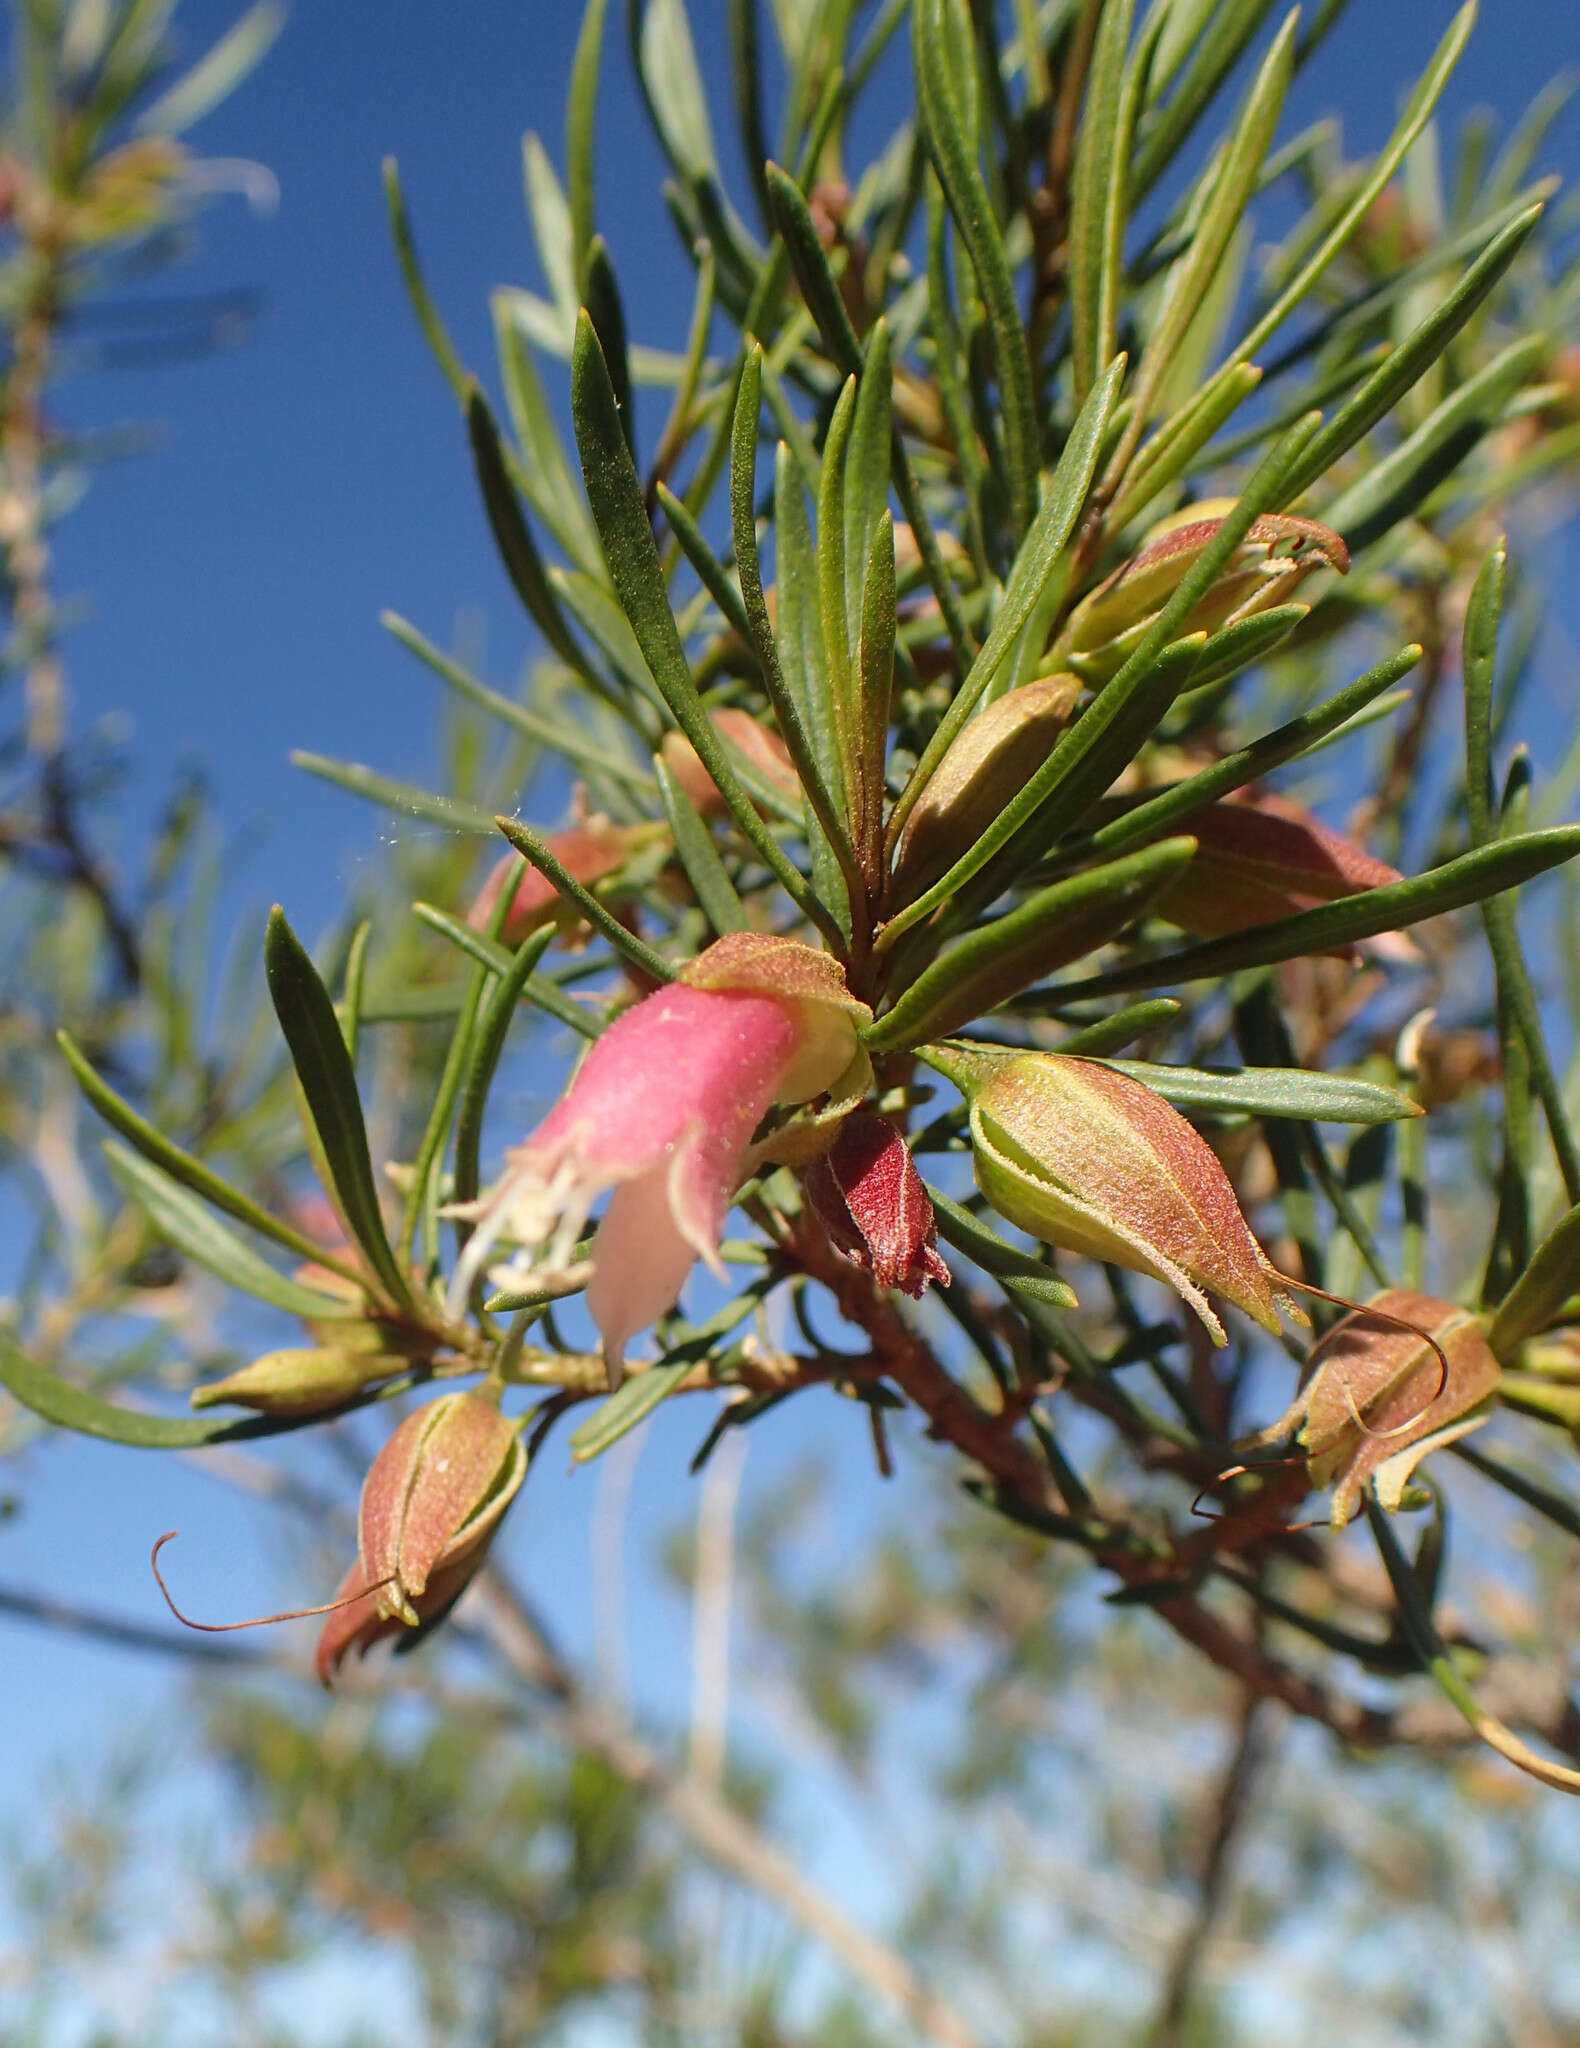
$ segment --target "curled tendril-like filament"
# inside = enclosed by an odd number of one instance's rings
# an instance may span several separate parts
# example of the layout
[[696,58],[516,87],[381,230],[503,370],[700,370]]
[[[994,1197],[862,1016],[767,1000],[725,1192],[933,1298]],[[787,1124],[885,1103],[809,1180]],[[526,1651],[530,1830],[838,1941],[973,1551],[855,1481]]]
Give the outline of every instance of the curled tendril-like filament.
[[[1411,1417],[1385,1430],[1370,1426],[1361,1413],[1347,1379],[1340,1378],[1340,1389],[1352,1422],[1362,1435],[1376,1442],[1404,1436],[1417,1427],[1448,1386],[1450,1368],[1446,1351],[1430,1330],[1412,1320],[1376,1306],[1359,1303],[1281,1272],[1276,1275],[1280,1282],[1356,1314],[1405,1330],[1420,1338],[1435,1354],[1439,1374],[1432,1392]],[[1226,1468],[1196,1491],[1189,1512],[1197,1519],[1217,1522],[1232,1518],[1203,1509],[1200,1502],[1212,1490],[1246,1474],[1289,1469],[1304,1462],[1297,1456],[1286,1456],[1256,1465],[1240,1464]],[[1306,1367],[1309,1372],[1334,1330],[1321,1336],[1307,1355]],[[1309,1520],[1285,1525],[1280,1533],[1291,1534],[1326,1524]]]
[[296,1619],[325,1615],[343,1609],[394,1582],[393,1573],[371,1585],[358,1587],[356,1591],[330,1602],[222,1624],[206,1623],[189,1618],[177,1605],[160,1570],[159,1559],[162,1549],[180,1533],[172,1529],[161,1535],[154,1544],[150,1556],[150,1565],[161,1594],[175,1619],[188,1629],[208,1633],[222,1633],[273,1625]]

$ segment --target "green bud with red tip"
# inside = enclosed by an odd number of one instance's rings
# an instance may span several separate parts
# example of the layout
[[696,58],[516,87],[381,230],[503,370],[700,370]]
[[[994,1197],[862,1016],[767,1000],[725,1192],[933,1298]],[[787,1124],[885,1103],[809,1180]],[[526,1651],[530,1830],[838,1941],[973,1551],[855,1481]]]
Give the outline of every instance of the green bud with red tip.
[[265,1355],[221,1379],[193,1388],[189,1398],[195,1410],[230,1403],[266,1414],[287,1416],[319,1413],[340,1406],[362,1390],[407,1369],[412,1361],[398,1354],[357,1348],[325,1346],[281,1349]]

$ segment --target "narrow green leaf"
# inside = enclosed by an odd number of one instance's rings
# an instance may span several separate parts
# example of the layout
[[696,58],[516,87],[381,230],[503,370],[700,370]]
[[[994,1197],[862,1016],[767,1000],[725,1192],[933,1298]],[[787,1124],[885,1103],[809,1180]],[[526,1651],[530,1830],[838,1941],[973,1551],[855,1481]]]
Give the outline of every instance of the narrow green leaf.
[[372,929],[371,920],[364,919],[355,927],[348,949],[343,979],[340,1012],[342,1031],[349,1055],[354,1062],[356,1057],[366,978],[366,964]]
[[[832,800],[833,784],[825,774],[829,735],[814,724],[805,674],[799,661],[796,666],[797,688],[793,688],[781,664],[774,628],[768,617],[755,531],[756,452],[760,402],[761,348],[753,344],[743,363],[732,423],[730,489],[733,544],[751,645],[755,649],[767,697],[817,824],[850,889],[859,887],[859,876],[848,831]],[[789,641],[793,631],[792,608],[800,603],[801,578],[782,552],[779,595],[782,629]],[[786,549],[788,528],[778,525],[777,546]]]
[[[579,291],[575,290],[564,307],[518,287],[496,287],[493,296],[498,316],[508,321],[531,346],[563,362],[569,362],[573,353],[576,315],[579,309]],[[628,348],[631,381],[636,387],[679,387],[687,372],[686,357],[681,353],[632,342]]]
[[578,674],[590,675],[588,660],[573,638],[561,614],[504,459],[499,433],[485,397],[474,384],[463,394],[470,440],[479,485],[493,538],[513,588],[551,649]]
[[865,585],[862,592],[857,653],[860,828],[868,889],[875,896],[881,881],[883,833],[884,767],[894,685],[894,663],[897,621],[896,580],[892,522],[885,512],[876,527],[868,555]]
[[[1481,912],[1494,965],[1502,1034],[1512,1025],[1523,1042],[1530,1084],[1541,1101],[1569,1201],[1580,1202],[1580,1156],[1562,1086],[1549,1053],[1539,1005],[1523,951],[1513,901],[1494,898],[1481,903]],[[1504,593],[1508,545],[1502,539],[1492,548],[1478,573],[1466,611],[1462,644],[1466,738],[1466,809],[1472,845],[1491,843],[1499,829],[1493,810],[1492,729],[1491,704]],[[1514,1133],[1513,1122],[1526,1114],[1521,1090],[1507,1089],[1504,1107],[1511,1152],[1518,1152],[1525,1132]]]
[[1491,1346],[1504,1364],[1512,1364],[1520,1345],[1552,1324],[1575,1292],[1580,1269],[1580,1205],[1568,1211],[1537,1247],[1525,1269],[1498,1307],[1490,1329]]
[[216,1175],[208,1166],[172,1143],[105,1083],[67,1033],[57,1032],[57,1043],[85,1096],[102,1117],[132,1145],[141,1156],[163,1170],[172,1180],[202,1196],[203,1200],[305,1260],[311,1261],[362,1285],[366,1277],[332,1249],[321,1246],[291,1226],[279,1220]]
[[[467,699],[580,768],[608,777],[647,799],[653,795],[653,783],[644,768],[622,757],[615,748],[580,729],[567,711],[549,718],[488,687],[427,640],[416,628],[395,613],[381,613],[381,624],[449,686]],[[490,835],[494,829],[491,817],[487,823]]]
[[1355,554],[1412,512],[1498,422],[1506,404],[1533,369],[1545,360],[1550,345],[1545,335],[1533,333],[1509,345],[1439,405],[1403,442],[1323,509],[1323,520],[1343,535]]
[[762,68],[759,55],[757,0],[728,0],[732,82],[741,148],[763,222],[771,226],[770,205],[764,171],[769,152],[762,112]]
[[1117,854],[1174,829],[1198,810],[1259,779],[1287,761],[1303,756],[1406,674],[1420,661],[1422,649],[1413,644],[1372,669],[1331,699],[1143,803],[1099,829],[1070,849],[1073,857]]
[[126,1409],[76,1386],[27,1359],[4,1334],[0,1332],[0,1380],[17,1400],[44,1420],[78,1434],[133,1447],[156,1449],[187,1449],[284,1433],[321,1419],[254,1416],[238,1421],[195,1416],[163,1416]]
[[[510,952],[497,939],[475,929],[462,920],[434,905],[418,900],[411,905],[418,920],[447,939],[472,960],[494,972],[501,973],[507,971],[511,958]],[[464,1005],[464,993],[458,990],[457,1002]]]
[[566,159],[574,274],[583,275],[595,229],[594,176],[594,141],[597,92],[607,0],[586,0],[571,72],[566,115]]
[[949,219],[942,189],[934,172],[927,175],[927,241],[928,327],[933,346],[933,367],[940,402],[952,437],[963,490],[962,514],[964,533],[980,583],[987,585],[990,575],[984,506],[987,466],[964,386],[968,359],[956,315],[948,261]]
[[1226,137],[1220,167],[1204,200],[1185,251],[1169,276],[1165,299],[1138,369],[1129,439],[1138,440],[1156,395],[1220,266],[1257,185],[1286,97],[1292,74],[1298,11],[1291,11],[1269,50]]
[[626,322],[611,258],[602,236],[592,237],[583,271],[583,301],[596,333],[605,361],[628,446],[635,456],[636,434]]
[[1099,869],[1054,883],[946,951],[862,1036],[870,1051],[890,1052],[948,1036],[1056,968],[1095,949],[1144,912],[1147,903],[1196,853],[1196,841],[1185,838],[1166,841]]
[[1507,566],[1507,542],[1500,539],[1480,567],[1467,607],[1463,627],[1462,666],[1465,706],[1466,760],[1465,781],[1468,834],[1472,846],[1485,845],[1495,837],[1494,788],[1491,752],[1491,704]]
[[[711,244],[705,244],[697,254],[697,279],[684,359],[685,368],[648,470],[647,486],[650,496],[662,485],[700,424],[708,401],[699,407],[698,391],[708,359],[707,350],[714,316],[717,264]],[[727,426],[728,405],[717,406],[712,440],[716,446]],[[708,502],[717,473],[707,480],[698,503]],[[693,471],[693,486],[700,480],[705,463]]]
[[1363,1498],[1372,1534],[1395,1594],[1400,1629],[1415,1650],[1423,1668],[1479,1739],[1527,1774],[1554,1789],[1580,1794],[1580,1773],[1539,1755],[1479,1704],[1433,1622],[1429,1593],[1424,1591],[1405,1556],[1379,1502],[1374,1480],[1367,1487]]
[[[1181,51],[1189,46],[1190,60],[1173,95],[1143,127],[1130,169],[1132,205],[1138,207],[1188,138],[1270,9],[1270,0],[1228,0],[1198,34],[1173,46]],[[1166,19],[1160,43],[1158,64],[1160,88],[1175,74],[1166,43],[1171,34],[1186,34]]]
[[1199,1069],[1110,1058],[1105,1063],[1145,1084],[1180,1110],[1212,1114],[1242,1114],[1373,1126],[1421,1116],[1420,1104],[1398,1091],[1361,1080],[1278,1067],[1231,1070]]
[[837,924],[758,817],[728,759],[693,682],[676,627],[638,475],[625,442],[607,370],[591,322],[585,315],[579,318],[572,376],[572,405],[588,497],[620,601],[664,700],[713,780],[737,825],[794,901],[837,949],[845,942]]
[[1302,301],[1355,231],[1426,125],[1468,39],[1476,17],[1476,0],[1467,0],[1454,19],[1417,84],[1389,140],[1324,239],[1234,351],[1237,359],[1252,359]]
[[705,95],[684,0],[648,0],[641,17],[639,40],[639,74],[661,139],[672,164],[687,183],[702,173],[717,176],[718,166]]
[[[457,1110],[453,1172],[456,1203],[471,1202],[478,1194],[481,1133],[487,1101],[508,1034],[534,971],[555,935],[550,926],[527,937],[490,988],[480,1014]],[[471,1224],[457,1220],[458,1240],[463,1246],[471,1231]]]
[[1284,502],[1292,502],[1382,419],[1408,390],[1413,388],[1497,285],[1529,238],[1544,210],[1537,204],[1527,209],[1493,238],[1456,285],[1419,326],[1393,349],[1318,435],[1286,487]]
[[1010,1244],[970,1212],[929,1184],[938,1235],[1011,1290],[1055,1307],[1073,1308],[1078,1305],[1076,1293],[1043,1262]]
[[529,131],[523,136],[523,173],[527,208],[544,278],[550,292],[558,328],[568,332],[579,301],[578,284],[579,274],[570,206],[552,161],[537,134]]
[[893,404],[892,363],[887,322],[880,316],[868,336],[848,448],[844,486],[845,615],[853,624],[861,619],[869,555],[888,502]]
[[165,1240],[232,1287],[302,1319],[358,1319],[360,1308],[306,1287],[279,1273],[217,1219],[211,1208],[161,1168],[113,1140],[105,1140],[104,1153],[112,1174]]
[[777,163],[769,161],[765,173],[773,217],[802,296],[835,365],[845,375],[860,373],[863,354],[806,200],[796,180]]
[[1327,951],[1463,907],[1520,884],[1580,854],[1580,827],[1563,827],[1527,833],[1463,854],[1420,876],[1370,890],[1231,936],[1140,961],[1059,990],[1061,1002],[1164,984],[1210,978]]
[[[1039,446],[1031,367],[1008,256],[978,165],[976,143],[961,110],[974,99],[976,83],[967,40],[961,69],[951,67],[954,39],[949,35],[946,16],[951,0],[916,0],[911,16],[918,99],[927,146],[980,286],[994,348],[1012,528],[1017,539],[1026,533],[1035,512]],[[1083,400],[1107,357],[1088,359],[1091,374],[1077,386]]]
[[[1222,425],[1259,386],[1263,372],[1255,365],[1242,362],[1210,381],[1170,417],[1139,450],[1127,469],[1124,488],[1108,513],[1107,528],[1117,535],[1164,489],[1185,474]],[[1258,441],[1289,424],[1288,420],[1256,429]],[[1310,408],[1311,400],[1303,401],[1291,417],[1296,418]]]
[[1087,83],[1072,180],[1069,243],[1069,295],[1071,322],[1071,366],[1076,398],[1083,401],[1114,353],[1118,312],[1119,258],[1125,217],[1129,138],[1124,122],[1125,62],[1134,11],[1133,0],[1105,0],[1099,19]]
[[[1424,288],[1446,279],[1448,288],[1497,235],[1534,205],[1545,205],[1557,189],[1556,178],[1535,184],[1515,202],[1482,217],[1461,232],[1432,240],[1419,256],[1348,293],[1306,331],[1289,342],[1266,366],[1267,379],[1283,376],[1290,368],[1314,355],[1343,358],[1383,324],[1385,316],[1407,300],[1419,305]],[[1426,295],[1428,304],[1436,301],[1436,289]]]
[[1128,1005],[1103,1020],[1070,1032],[1059,1043],[1057,1049],[1061,1054],[1094,1057],[1102,1057],[1116,1053],[1139,1038],[1176,1020],[1185,1007],[1173,998],[1155,998]]
[[509,461],[513,479],[566,555],[587,573],[600,573],[603,563],[580,488],[574,481],[552,412],[544,395],[526,335],[512,314],[511,293],[497,289],[490,298],[497,353],[509,419],[521,450],[520,462]]
[[[663,701],[654,684],[640,646],[623,611],[609,585],[606,566],[594,577],[573,569],[555,566],[548,570],[548,582],[567,612],[603,655],[619,680],[613,698],[617,706],[641,704],[659,711]],[[650,746],[654,735],[650,721],[644,718],[641,725],[645,743]]]
[[674,839],[676,854],[695,894],[696,900],[717,935],[747,929],[749,919],[703,819],[661,755],[654,756],[654,768],[666,816]]
[[755,649],[755,640],[741,594],[724,566],[713,552],[699,526],[685,506],[663,483],[656,485],[656,498],[680,547],[703,585],[730,625],[748,649]]
[[1209,638],[1191,674],[1189,695],[1226,681],[1271,654],[1310,614],[1310,606],[1296,602],[1254,613],[1223,628]]
[[457,832],[491,837],[496,829],[491,815],[461,800],[430,793],[361,764],[342,762],[300,749],[289,754],[293,765],[402,817],[420,819]]
[[[422,1259],[430,1271],[438,1261],[438,1183],[451,1122],[471,1060],[472,1038],[478,1012],[494,975],[480,964],[469,980],[454,1024],[410,1177],[397,1244],[397,1254],[404,1267],[413,1264],[420,1226],[422,1231]],[[500,892],[489,921],[489,938],[497,941],[523,869],[516,868]]]
[[1566,1497],[1478,1449],[1467,1440],[1462,1439],[1451,1446],[1454,1455],[1480,1473],[1490,1481],[1534,1509],[1570,1535],[1580,1537],[1580,1513]]
[[256,0],[197,62],[137,117],[136,132],[166,136],[179,136],[231,95],[264,57],[284,26],[287,12],[280,0]]
[[413,235],[402,192],[396,160],[393,156],[384,158],[382,174],[392,234],[406,291],[427,343],[459,402],[467,404],[468,377],[429,293],[418,262]]
[[264,952],[266,976],[273,1004],[333,1183],[333,1190],[347,1225],[391,1299],[405,1307],[413,1306],[409,1283],[394,1260],[380,1209],[355,1075],[328,992],[278,905],[268,919]]
[[827,427],[819,485],[816,542],[817,590],[823,645],[828,666],[837,755],[844,769],[846,813],[855,817],[858,717],[852,651],[854,621],[846,610],[845,541],[845,458],[854,417],[857,380],[853,375],[846,380]]
[[637,1425],[694,1370],[694,1361],[688,1358],[669,1364],[653,1364],[628,1376],[621,1387],[605,1401],[573,1432],[569,1440],[574,1461],[589,1462]]

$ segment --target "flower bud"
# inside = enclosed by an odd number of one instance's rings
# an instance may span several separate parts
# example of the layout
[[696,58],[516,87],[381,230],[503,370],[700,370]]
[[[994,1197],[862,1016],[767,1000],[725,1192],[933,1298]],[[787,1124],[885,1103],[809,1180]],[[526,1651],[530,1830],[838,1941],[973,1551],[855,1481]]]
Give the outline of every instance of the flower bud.
[[1028,683],[1001,696],[967,722],[945,754],[908,819],[897,850],[894,876],[898,902],[916,896],[938,878],[977,840],[1047,758],[1071,716],[1082,685],[1074,675],[1056,675]]
[[437,1619],[455,1601],[480,1566],[505,1511],[524,1480],[528,1461],[518,1433],[493,1403],[473,1392],[446,1395],[407,1417],[377,1457],[364,1482],[359,1513],[359,1555],[339,1590],[350,1603],[329,1616],[319,1640],[315,1667],[326,1685],[353,1646],[362,1654],[380,1638]]
[[[1100,684],[1113,676],[1138,645],[1165,604],[1217,535],[1234,502],[1228,499],[1202,502],[1153,526],[1140,549],[1075,607],[1053,651],[1057,659],[1089,683]],[[1255,519],[1214,583],[1176,630],[1176,639],[1200,631],[1210,634],[1231,621],[1287,602],[1303,580],[1318,567],[1347,573],[1350,555],[1341,536],[1317,522],[1287,514],[1265,514]]]
[[869,1111],[857,1111],[846,1118],[830,1150],[803,1175],[807,1200],[823,1222],[836,1248],[885,1288],[900,1288],[914,1298],[921,1298],[930,1280],[949,1285],[950,1271],[937,1251],[933,1206],[900,1130],[886,1119]]
[[1212,939],[1251,928],[1363,891],[1403,880],[1401,874],[1293,803],[1271,795],[1255,799],[1214,803],[1192,814],[1179,828],[1197,839],[1198,853],[1154,898],[1151,911],[1196,936]]
[[[546,837],[545,844],[576,882],[589,886],[620,869],[637,849],[652,837],[652,828],[616,826],[605,816],[597,815]],[[505,945],[517,946],[543,925],[553,921],[568,931],[580,922],[576,912],[542,873],[529,865],[521,872],[499,936]],[[473,930],[486,931],[509,876],[521,869],[520,857],[512,852],[492,866],[466,918]]]
[[1215,1154],[1185,1118],[1147,1086],[1099,1062],[1074,1056],[1034,1053],[960,1065],[928,1048],[921,1055],[964,1088],[970,1103],[970,1125],[978,1184],[1000,1215],[1043,1241],[1096,1260],[1151,1275],[1172,1286],[1200,1317],[1216,1344],[1228,1341],[1206,1293],[1219,1294],[1269,1331],[1278,1331],[1278,1306],[1298,1316],[1242,1215],[1231,1184]]
[[[730,743],[760,779],[775,788],[797,805],[801,799],[801,783],[782,739],[742,709],[729,707],[710,713],[712,722],[723,739]],[[711,777],[688,740],[680,732],[670,731],[661,742],[661,755],[698,813],[705,818],[722,816],[726,808]]]
[[[1387,1290],[1334,1326],[1321,1346],[1322,1358],[1287,1413],[1257,1440],[1269,1443],[1291,1433],[1306,1456],[1312,1486],[1332,1489],[1331,1522],[1341,1529],[1357,1511],[1366,1482],[1374,1480],[1380,1505],[1396,1511],[1410,1476],[1427,1454],[1460,1438],[1486,1420],[1491,1396],[1499,1386],[1500,1370],[1480,1319],[1467,1309],[1407,1290]],[[1378,1320],[1374,1310],[1420,1328],[1411,1330]],[[1442,1359],[1420,1332],[1428,1330],[1443,1354]]]
[[339,1406],[367,1387],[407,1369],[410,1361],[400,1355],[326,1345],[321,1347],[286,1349],[271,1352],[219,1380],[192,1389],[189,1399],[195,1409],[230,1403],[273,1415],[303,1415],[321,1412]]

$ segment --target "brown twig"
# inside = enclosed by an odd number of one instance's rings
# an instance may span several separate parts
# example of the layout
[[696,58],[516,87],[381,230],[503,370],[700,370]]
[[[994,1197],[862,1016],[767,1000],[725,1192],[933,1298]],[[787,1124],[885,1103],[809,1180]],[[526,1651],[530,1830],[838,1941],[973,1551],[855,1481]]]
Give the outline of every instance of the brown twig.
[[1214,1801],[1214,1825],[1199,1879],[1197,1909],[1181,1940],[1167,1974],[1163,1998],[1149,2038],[1149,2048],[1183,2048],[1188,2017],[1200,1968],[1214,1925],[1224,1906],[1235,1844],[1251,1811],[1255,1787],[1266,1755],[1268,1740],[1265,1702],[1249,1691],[1243,1698],[1232,1749]]
[[663,1812],[719,1867],[775,1904],[836,1956],[857,1979],[898,2009],[921,2036],[943,2048],[977,2048],[977,2037],[951,2005],[923,1983],[905,1957],[854,1921],[710,1784],[676,1769],[635,1732],[584,1693],[519,1594],[495,1565],[477,1581],[465,1614],[515,1673],[556,1704],[548,1718],[561,1738],[606,1763],[622,1780],[648,1793]]

